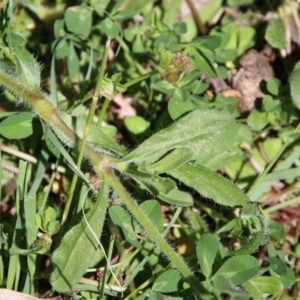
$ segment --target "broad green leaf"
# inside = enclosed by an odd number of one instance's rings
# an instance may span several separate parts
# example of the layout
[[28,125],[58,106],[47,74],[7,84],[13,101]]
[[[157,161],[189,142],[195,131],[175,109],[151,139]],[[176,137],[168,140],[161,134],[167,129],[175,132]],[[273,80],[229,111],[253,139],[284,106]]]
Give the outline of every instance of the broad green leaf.
[[184,183],[184,184],[193,188],[202,195],[207,198],[213,199],[217,203],[221,205],[230,206],[228,207],[242,206],[249,201],[247,195],[242,192],[236,185],[222,176],[204,167],[199,165],[195,166],[190,164],[187,164],[168,172],[172,176]]
[[280,93],[281,85],[281,81],[278,79],[274,77],[270,78],[267,82],[267,89],[270,93],[274,95],[278,95]]
[[107,207],[109,190],[109,185],[104,181],[101,188],[100,194],[97,201],[86,215],[86,218],[83,218],[80,223],[68,231],[63,238],[58,248],[53,253],[52,258],[52,262],[56,267],[52,274],[50,279],[53,289],[59,292],[66,292],[71,290],[80,279],[88,268],[99,245],[98,239],[101,235]]
[[270,272],[272,276],[273,277],[277,279],[281,282],[284,287],[290,289],[295,283],[295,279],[296,281],[295,275],[293,269],[292,269],[288,267],[286,270],[286,274],[282,275],[280,275],[272,270]]
[[174,181],[168,178],[162,178],[158,177],[154,178],[140,178],[131,174],[130,175],[146,189],[154,195],[166,202],[170,204],[182,206],[189,206],[193,205],[193,199],[189,193],[178,190],[178,189]]
[[187,27],[185,22],[178,22],[173,24],[173,28],[175,31],[176,32],[180,34],[183,34],[187,32]]
[[164,228],[164,217],[161,210],[161,207],[158,201],[154,200],[149,200],[142,202],[139,206],[141,211],[149,218],[153,225],[157,228],[159,232],[163,232]]
[[116,23],[116,22],[107,17],[101,23],[103,30],[106,35],[111,38],[115,38],[119,33],[119,28]]
[[194,110],[194,106],[192,102],[189,100],[181,101],[175,98],[171,98],[168,103],[168,111],[172,119],[175,120],[177,119],[181,116],[193,110]]
[[269,276],[261,276],[250,280],[250,281],[255,288],[259,290],[261,294],[275,294],[279,293],[283,290],[283,286],[279,280],[273,277]]
[[247,119],[247,124],[254,130],[259,131],[263,129],[268,123],[267,113],[265,112],[261,112],[256,109],[253,109]]
[[174,150],[169,154],[168,154],[160,160],[149,166],[147,168],[149,171],[154,172],[158,174],[165,173],[174,169],[186,163],[190,160],[192,153],[189,148],[180,148]]
[[256,32],[257,32],[254,28],[249,26],[244,26],[246,27],[240,27],[239,29],[239,33],[238,40],[239,38],[238,45],[238,55],[242,55],[244,53],[249,49],[255,45],[256,41]]
[[20,112],[22,113],[14,114],[8,117],[0,123],[0,135],[4,136],[5,138],[12,139],[21,139],[25,138],[29,136],[33,133],[33,126],[32,122],[33,118],[32,114],[28,112]]
[[145,293],[141,295],[136,299],[138,300],[168,300],[159,293],[157,293],[151,290],[149,294],[149,296]]
[[270,236],[271,236],[277,240],[277,242],[280,242],[284,237],[285,231],[285,227],[278,223],[274,221],[270,220],[269,223],[269,228]]
[[132,52],[135,53],[144,53],[145,48],[143,42],[142,36],[139,34],[137,34],[133,42],[132,48]]
[[69,45],[66,40],[65,38],[64,38],[59,41],[58,41],[53,44],[53,48],[55,45],[55,57],[56,59],[60,59],[68,56],[69,50]]
[[17,33],[10,32],[10,46],[13,47],[20,46],[26,43],[25,39],[19,34],[15,34]]
[[229,278],[225,276],[221,275],[218,275],[214,276],[213,281],[212,281],[214,289],[217,290],[217,294],[225,293],[226,294],[230,295],[232,300],[247,300],[251,298],[250,296],[251,296],[247,290],[237,288],[237,287],[233,285]]
[[249,255],[242,255],[238,256],[232,257],[225,261],[224,263],[218,270],[212,278],[213,279],[218,275],[222,275],[231,281],[233,284],[238,285],[242,284],[252,278],[258,273],[260,266],[258,261],[256,258]]
[[128,9],[124,9],[119,11],[112,17],[115,21],[122,21],[126,19],[128,19],[134,16],[137,13],[133,10]]
[[129,131],[135,134],[140,134],[144,132],[149,128],[150,124],[150,123],[143,118],[139,116],[129,116],[131,117],[126,117],[124,120],[125,125]]
[[182,148],[189,148],[192,152],[191,160],[204,161],[232,147],[235,142],[238,128],[234,120],[230,114],[224,111],[208,110],[195,110],[180,119],[167,128],[158,132],[145,141],[137,148],[124,157],[119,162],[128,164],[132,162],[139,163],[143,162],[148,165],[156,161],[165,154],[173,149]]
[[210,277],[212,270],[212,266],[217,254],[219,246],[219,242],[216,236],[211,234],[205,234],[200,237],[200,238],[197,243],[197,249],[196,247],[197,256],[200,266],[201,271],[204,275],[206,278]]
[[192,43],[196,45],[196,46],[200,46],[207,49],[212,50],[217,49],[221,44],[221,37],[216,35],[212,36],[205,36],[197,37],[192,40]]
[[129,214],[123,207],[119,206],[113,206],[109,208],[109,214],[111,219],[115,225],[117,225],[122,228],[125,238],[128,242],[137,248],[141,248],[141,245],[138,240],[134,231],[133,224],[134,222],[132,218]]
[[67,9],[65,13],[65,20],[66,26],[69,31],[83,36],[86,38],[89,36],[91,30],[92,20],[92,12],[90,8],[86,6],[75,6],[67,8]]
[[300,60],[295,66],[289,79],[290,85],[291,97],[293,102],[297,109],[300,109]]
[[19,81],[25,86],[33,91],[40,91],[40,66],[32,55],[32,54],[27,51],[24,47],[14,47],[13,49],[13,53],[16,65],[16,71],[15,75],[19,77]]
[[265,38],[270,45],[274,48],[281,49],[285,48],[286,44],[285,31],[283,25],[279,19],[272,19],[268,24],[265,35]]
[[95,11],[102,17],[105,13],[106,8],[110,1],[111,0],[100,0],[102,1],[97,1],[96,5],[94,7]]
[[170,293],[178,291],[180,287],[180,282],[182,278],[182,276],[177,270],[173,269],[166,271],[160,275],[158,277],[154,282],[152,288],[153,291],[164,293]]
[[[199,75],[199,71],[197,70],[192,70],[186,75],[182,78],[178,84],[178,87],[188,89],[186,88],[190,88],[195,82],[198,79]],[[182,99],[183,101],[187,99]]]
[[270,257],[269,260],[270,265],[271,269],[277,273],[278,275],[283,276],[287,273],[287,267],[284,262],[280,258],[274,257]]
[[160,199],[170,204],[182,206],[184,207],[193,205],[193,198],[189,195],[191,194],[175,189],[166,194],[160,193],[159,192],[158,196]]
[[56,20],[54,23],[54,32],[55,38],[57,38],[64,37],[66,33],[64,27],[65,24],[63,20]]
[[194,63],[197,68],[202,72],[211,78],[215,79],[219,77],[218,76],[212,63],[207,55],[207,52],[209,52],[209,50],[202,49],[200,52],[200,50],[192,47],[189,53],[194,59]]

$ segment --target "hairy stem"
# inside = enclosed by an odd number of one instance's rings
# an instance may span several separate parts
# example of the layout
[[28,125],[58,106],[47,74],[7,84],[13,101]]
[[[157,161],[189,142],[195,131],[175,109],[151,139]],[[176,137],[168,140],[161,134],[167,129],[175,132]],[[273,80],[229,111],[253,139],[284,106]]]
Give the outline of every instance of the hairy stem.
[[[107,176],[109,183],[115,190],[123,200],[127,208],[148,233],[150,238],[165,256],[181,273],[196,291],[205,299],[210,299],[209,291],[207,291],[189,268],[183,259],[167,242],[150,221],[139,208],[135,202],[130,196],[115,174],[111,166],[111,162],[113,158],[95,151],[89,145],[85,145],[84,150],[84,154],[90,161],[93,166],[95,171],[100,178]],[[68,138],[77,148],[82,142],[81,138],[69,128],[67,124],[63,121],[54,105],[50,102],[44,94],[40,92],[33,92],[19,82],[13,79],[13,77],[5,73],[0,70],[0,83],[17,95],[28,102],[36,113],[47,123]]]

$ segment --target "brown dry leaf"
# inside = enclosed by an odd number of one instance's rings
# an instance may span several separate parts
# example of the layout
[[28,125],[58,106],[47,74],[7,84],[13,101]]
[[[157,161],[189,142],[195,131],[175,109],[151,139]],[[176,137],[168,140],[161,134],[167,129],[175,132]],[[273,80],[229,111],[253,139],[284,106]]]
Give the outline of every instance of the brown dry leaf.
[[221,92],[223,96],[227,98],[230,97],[241,98],[241,94],[238,90],[232,89],[228,89],[224,90]]
[[255,107],[255,103],[256,99],[263,98],[264,94],[261,90],[260,84],[263,82],[267,82],[274,74],[272,67],[268,62],[266,57],[264,55],[253,49],[244,54],[240,60],[241,67],[237,73],[232,77],[233,88],[237,90],[241,93],[242,97],[240,103],[239,108],[241,112],[249,112]]
[[[42,298],[37,298],[33,296],[26,294],[10,290],[6,289],[0,289],[0,300],[39,300]],[[57,296],[59,297],[47,298],[43,298],[43,300],[57,300],[62,299],[61,296]]]

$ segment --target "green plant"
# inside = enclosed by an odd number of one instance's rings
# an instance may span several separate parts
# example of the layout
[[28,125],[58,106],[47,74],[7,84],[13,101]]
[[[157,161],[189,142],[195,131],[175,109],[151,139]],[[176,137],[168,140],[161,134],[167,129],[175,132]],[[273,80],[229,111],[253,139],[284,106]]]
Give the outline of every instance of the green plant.
[[[204,299],[221,298],[222,293],[230,294],[233,299],[264,299],[265,295],[280,295],[284,287],[290,287],[295,281],[292,270],[283,263],[281,255],[270,242],[271,237],[279,243],[284,235],[284,227],[273,221],[266,220],[259,207],[232,182],[214,171],[241,155],[240,143],[248,141],[245,127],[235,121],[234,116],[227,111],[208,108],[200,96],[207,87],[198,78],[199,70],[213,78],[218,77],[215,62],[222,39],[218,34],[196,38],[189,42],[181,41],[181,34],[186,31],[181,23],[172,29],[158,19],[155,12],[150,14],[139,28],[129,28],[123,33],[126,39],[133,42],[133,54],[148,49],[158,63],[155,70],[131,78],[133,71],[126,73],[126,82],[121,76],[116,65],[114,69],[107,60],[112,38],[116,38],[123,50],[124,60],[141,73],[145,71],[127,48],[117,22],[125,20],[137,12],[130,9],[120,10],[123,1],[92,2],[68,8],[65,13],[65,19],[56,21],[54,25],[56,39],[53,45],[51,77],[51,97],[42,91],[40,81],[40,66],[30,53],[24,49],[21,37],[10,32],[9,21],[10,3],[4,12],[5,28],[1,43],[3,58],[0,68],[0,84],[32,112],[13,113],[0,123],[0,133],[8,139],[20,139],[32,136],[38,118],[43,133],[34,137],[45,142],[41,155],[48,157],[50,152],[68,167],[72,175],[63,212],[48,205],[49,193],[45,193],[41,204],[38,190],[46,164],[40,160],[34,177],[30,164],[20,161],[16,202],[18,210],[12,239],[3,241],[9,261],[6,288],[18,290],[20,286],[21,256],[25,256],[27,275],[21,291],[33,294],[37,292],[35,278],[40,255],[48,255],[55,268],[50,273],[50,282],[54,291],[65,293],[80,289],[84,298],[112,296],[136,297],[140,287],[128,294],[127,288],[149,260],[158,260],[161,254],[168,263],[167,271],[163,271],[164,263],[151,263],[158,275],[155,280],[149,279],[146,285],[152,283],[149,298],[162,298],[163,293],[173,293],[187,299],[195,294]],[[102,126],[110,103],[118,92],[128,92],[133,85],[141,84],[150,78],[153,82],[151,89],[169,95],[168,111],[172,119],[166,128],[154,133],[133,150],[113,141],[117,129],[112,126]],[[194,203],[192,189],[206,199],[212,200],[217,209],[212,209],[208,202],[203,204],[196,198],[196,205],[212,215],[219,210],[225,212],[231,217],[216,223],[213,235],[203,226],[191,236],[196,246],[196,256],[188,262],[172,248],[165,238],[173,222],[179,221],[179,215],[183,207],[191,218],[192,225],[197,228],[203,221],[189,209]],[[122,258],[119,265],[109,266],[113,250],[113,241],[105,248],[99,240],[108,214],[111,220],[121,228],[126,242],[142,253],[147,253],[142,260],[131,258],[121,244],[117,242]],[[64,59],[67,64],[67,75],[61,89],[74,86],[77,100],[63,101],[56,89],[55,59]],[[173,207],[175,212],[168,228],[164,230],[163,219],[157,199]],[[290,137],[249,191],[254,193],[282,152],[292,142]],[[253,253],[267,243],[271,266],[263,268]],[[100,260],[105,269],[101,282],[82,277],[87,270],[99,265]],[[136,266],[122,285],[118,273],[127,260],[132,260]],[[98,29],[101,23],[101,51],[96,53],[93,38]],[[94,184],[82,170],[87,170],[88,164],[98,176]],[[93,66],[93,55],[102,56],[99,68]],[[77,117],[80,111],[86,112],[84,104],[88,99],[92,99],[88,112]],[[291,77],[292,92],[298,76],[297,70]],[[118,200],[123,204],[109,206],[109,199]],[[92,15],[97,15],[99,23],[92,24]],[[86,93],[94,84],[94,92],[90,95]],[[142,132],[149,126],[142,122]],[[232,213],[238,207],[238,218]],[[99,100],[103,100],[102,107],[98,109]],[[269,87],[270,94],[274,90],[270,82]],[[52,236],[62,240],[52,242]],[[146,293],[138,299],[147,298]],[[232,246],[237,241],[240,247]],[[78,54],[82,56],[82,66]],[[294,136],[299,133],[296,127]]]

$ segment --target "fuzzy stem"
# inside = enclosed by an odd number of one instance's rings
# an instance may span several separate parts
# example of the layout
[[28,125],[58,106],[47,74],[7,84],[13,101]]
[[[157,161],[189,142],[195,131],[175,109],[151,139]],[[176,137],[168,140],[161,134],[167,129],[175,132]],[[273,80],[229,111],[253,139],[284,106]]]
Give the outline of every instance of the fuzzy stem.
[[147,232],[150,238],[158,247],[164,254],[167,259],[176,267],[187,280],[190,284],[204,299],[209,296],[208,292],[201,283],[195,276],[189,268],[184,260],[166,241],[162,235],[158,232],[156,228],[140,209],[134,200],[130,196],[119,180],[112,171],[110,173],[105,175],[109,175],[110,184],[113,188],[118,194],[123,201],[125,205],[128,209],[134,216],[137,221],[142,225]]
[[[150,238],[159,248],[164,254],[181,273],[196,291],[201,295],[203,299],[211,299],[209,292],[204,288],[200,281],[196,278],[183,259],[167,242],[130,196],[114,173],[111,167],[111,162],[112,158],[97,152],[87,145],[85,147],[85,154],[90,161],[99,177],[107,176],[109,183],[115,190],[123,200],[127,208],[148,233]],[[58,129],[73,142],[75,146],[80,145],[82,141],[67,125],[61,118],[57,110],[47,98],[47,97],[40,92],[35,92],[31,91],[21,83],[15,80],[9,75],[0,71],[0,83],[17,95],[27,101],[38,115],[52,127]]]

